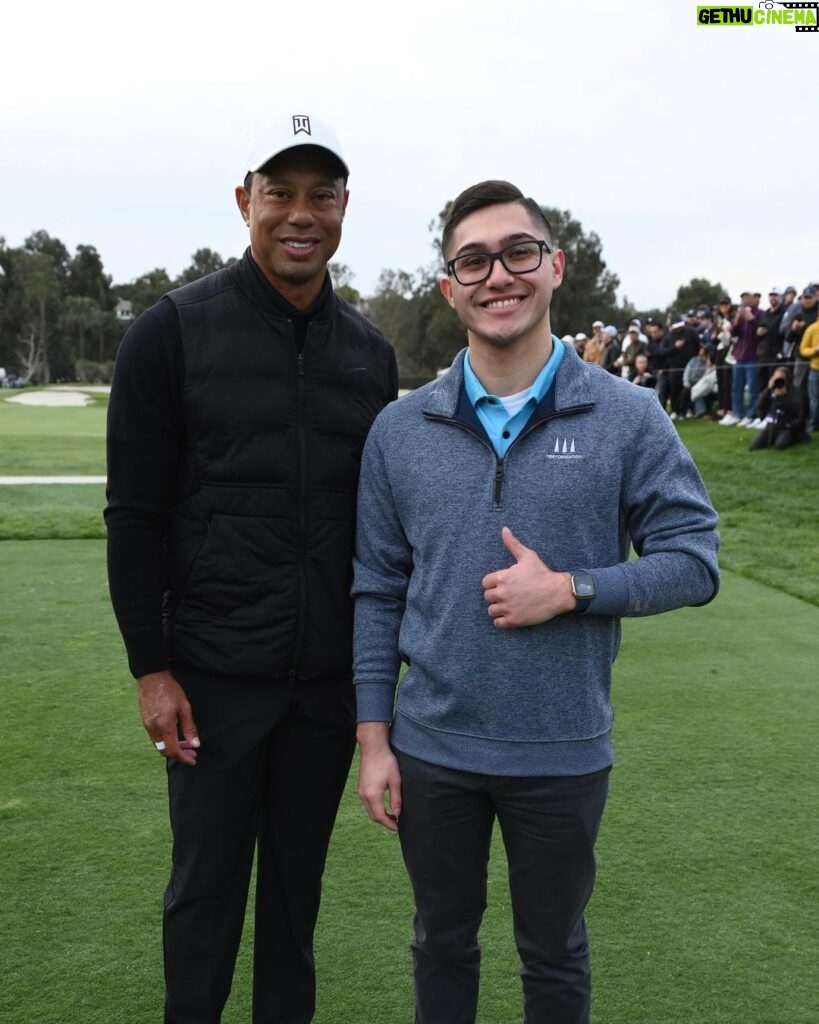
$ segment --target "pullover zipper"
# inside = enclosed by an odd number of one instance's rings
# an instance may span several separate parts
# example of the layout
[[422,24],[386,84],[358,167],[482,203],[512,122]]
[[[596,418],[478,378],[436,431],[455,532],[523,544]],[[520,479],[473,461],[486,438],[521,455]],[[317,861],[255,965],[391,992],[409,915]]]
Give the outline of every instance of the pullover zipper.
[[[491,451],[495,461],[495,467],[493,483],[493,507],[501,505],[502,492],[505,470],[505,456],[499,456],[488,438],[470,425],[456,418],[432,413],[424,412],[423,415],[429,420],[453,425],[472,435]],[[543,424],[555,419],[581,412],[585,412],[592,408],[592,404],[585,404],[550,413],[540,418],[536,422],[527,424],[521,432],[509,446],[507,453],[524,437]]]

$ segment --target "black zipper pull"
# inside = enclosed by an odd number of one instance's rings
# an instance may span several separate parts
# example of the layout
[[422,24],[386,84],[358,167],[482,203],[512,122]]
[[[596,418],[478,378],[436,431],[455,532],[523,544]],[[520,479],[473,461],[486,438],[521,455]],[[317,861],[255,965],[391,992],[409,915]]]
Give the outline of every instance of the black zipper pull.
[[494,490],[494,503],[499,505],[501,498],[501,494],[504,471],[504,461],[502,457],[496,457],[496,467],[494,481],[495,485]]

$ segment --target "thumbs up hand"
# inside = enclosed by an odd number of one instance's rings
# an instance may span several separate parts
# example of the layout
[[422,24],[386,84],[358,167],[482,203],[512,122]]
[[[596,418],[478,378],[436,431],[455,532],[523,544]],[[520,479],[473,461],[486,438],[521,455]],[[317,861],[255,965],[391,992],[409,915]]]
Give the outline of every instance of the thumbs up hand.
[[503,543],[515,560],[515,565],[488,574],[481,580],[489,614],[498,628],[514,628],[533,625],[548,621],[558,615],[573,610],[576,602],[571,590],[570,573],[554,572],[542,561],[537,553],[523,544],[508,527],[503,527],[501,533]]

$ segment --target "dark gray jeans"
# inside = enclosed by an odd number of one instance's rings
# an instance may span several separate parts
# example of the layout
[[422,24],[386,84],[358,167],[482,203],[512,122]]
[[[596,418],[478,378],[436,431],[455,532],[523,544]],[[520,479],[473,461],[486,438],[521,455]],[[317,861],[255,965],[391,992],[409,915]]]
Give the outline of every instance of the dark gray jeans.
[[557,777],[503,777],[459,771],[420,761],[397,751],[402,778],[402,807],[399,836],[416,903],[413,950],[417,1024],[474,1024],[477,1012],[480,952],[478,933],[487,899],[487,868],[494,820],[497,816],[507,854],[515,938],[521,961],[524,1002],[524,1024],[588,1024],[591,989],[589,951],[583,914],[593,889],[595,873],[594,846],[607,795],[609,768],[588,775]]

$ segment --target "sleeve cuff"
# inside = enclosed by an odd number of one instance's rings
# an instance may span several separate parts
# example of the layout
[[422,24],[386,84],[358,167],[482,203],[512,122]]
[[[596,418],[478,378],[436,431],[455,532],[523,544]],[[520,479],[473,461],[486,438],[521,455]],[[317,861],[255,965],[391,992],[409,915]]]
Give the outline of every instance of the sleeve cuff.
[[376,721],[392,722],[393,717],[395,684],[365,683],[360,683],[355,686],[357,706],[357,722]]

